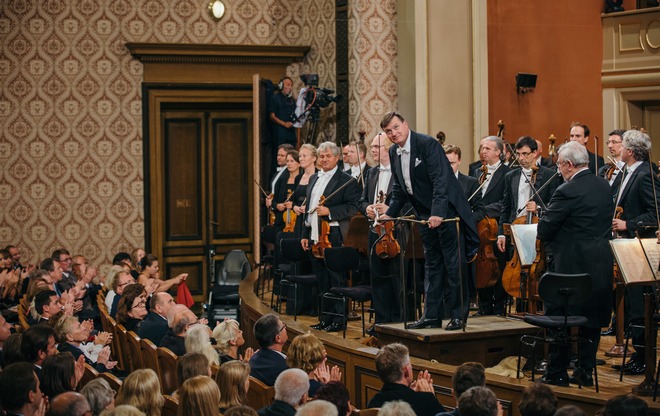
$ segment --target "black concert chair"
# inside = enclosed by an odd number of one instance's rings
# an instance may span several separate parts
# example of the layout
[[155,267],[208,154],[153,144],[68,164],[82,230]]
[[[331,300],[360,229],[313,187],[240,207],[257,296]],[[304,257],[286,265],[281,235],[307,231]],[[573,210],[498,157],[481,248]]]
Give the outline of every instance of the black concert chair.
[[[345,339],[348,318],[347,307],[347,299],[351,299],[354,302],[361,304],[362,312],[362,336],[365,336],[365,325],[364,302],[372,300],[372,287],[369,285],[359,285],[351,287],[334,287],[322,296],[321,312],[329,315],[342,316],[344,325],[343,336]],[[324,250],[325,265],[331,271],[338,273],[347,273],[356,269],[360,260],[359,252],[354,247],[337,247],[335,248],[329,248]],[[326,300],[342,302],[342,308],[343,314],[339,314],[335,312],[326,312],[323,306]]]
[[291,264],[282,257],[280,240],[287,238],[294,238],[294,233],[280,231],[276,233],[274,255],[273,262],[275,270],[273,274],[273,286],[271,294],[271,301],[270,306],[273,310],[274,302],[278,304],[282,301],[279,296],[275,302],[274,300],[281,292],[280,287],[280,281],[285,277],[289,275],[291,271]]
[[219,270],[216,274],[214,284],[209,294],[209,299],[208,320],[213,327],[216,321],[228,316],[236,320],[240,302],[240,298],[238,292],[239,284],[251,271],[251,266],[245,253],[241,250],[230,250],[226,255]]
[[[536,347],[538,343],[569,346],[576,341],[578,348],[578,358],[577,367],[580,367],[579,357],[580,343],[593,342],[588,339],[570,334],[572,328],[584,327],[587,323],[589,318],[582,316],[571,316],[567,314],[569,307],[582,304],[588,299],[591,292],[591,276],[587,274],[565,274],[546,272],[538,282],[538,292],[541,299],[544,303],[562,307],[564,315],[555,316],[543,315],[527,315],[523,318],[525,322],[545,330],[545,337],[526,335],[521,336],[519,347],[517,374],[520,374],[521,354],[523,344],[532,348],[531,358],[532,382],[534,378],[536,365],[535,360]],[[599,392],[597,366],[594,366],[594,377],[596,392]]]
[[286,288],[293,288],[293,297],[287,295],[287,314],[293,313],[295,321],[299,312],[298,297],[298,291],[301,286],[309,288],[312,295],[312,299],[316,298],[316,293],[318,289],[318,279],[316,275],[312,273],[308,274],[301,273],[303,264],[309,261],[309,257],[308,253],[304,251],[301,245],[301,238],[285,238],[280,241],[281,254],[283,258],[289,262],[291,266],[290,273],[279,281],[279,292],[277,305],[277,309],[281,314],[281,299]]
[[267,251],[261,255],[260,263],[257,265],[259,272],[259,276],[257,282],[256,294],[258,295],[261,288],[261,298],[263,299],[267,284],[270,291],[270,280],[273,274],[274,262],[274,250],[277,233],[277,228],[271,225],[265,225],[262,230],[262,237],[263,245],[267,247]]

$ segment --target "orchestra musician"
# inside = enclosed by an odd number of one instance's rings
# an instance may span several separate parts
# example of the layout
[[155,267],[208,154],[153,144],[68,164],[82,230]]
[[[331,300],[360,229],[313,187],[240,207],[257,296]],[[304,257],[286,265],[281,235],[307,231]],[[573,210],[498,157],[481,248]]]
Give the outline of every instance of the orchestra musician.
[[[337,165],[340,157],[339,147],[332,142],[322,142],[318,148],[318,159],[322,170],[312,175],[307,188],[307,209],[305,213],[301,243],[303,250],[310,250],[314,244],[327,239],[332,247],[338,247],[342,245],[347,233],[351,217],[357,212],[357,204],[360,197],[360,188],[356,180],[345,172],[338,169]],[[323,294],[333,287],[343,287],[346,283],[346,277],[330,271],[326,269],[322,259],[312,258],[312,267],[319,280],[319,293]],[[321,316],[320,322],[311,328],[332,332],[343,330],[343,323],[340,316],[331,319],[326,316]],[[329,222],[329,234],[324,236],[321,221]],[[335,306],[339,313],[342,312],[338,302]],[[325,201],[321,205],[322,196]]]
[[[467,278],[459,269],[461,262],[475,255],[479,245],[474,218],[466,197],[454,175],[442,147],[434,138],[410,130],[403,116],[396,112],[388,112],[382,119],[380,125],[390,141],[397,145],[390,148],[389,152],[394,180],[389,208],[386,213],[386,217],[392,217],[400,214],[406,202],[410,202],[417,216],[428,222],[418,228],[424,248],[426,271],[424,286],[426,294],[423,317],[407,327],[416,329],[442,326],[443,307],[450,312],[450,320],[445,329],[454,330],[462,328],[467,317],[461,309],[460,291],[467,289],[460,277]],[[460,241],[456,224],[444,220],[460,218]]]
[[[402,318],[401,300],[402,296],[401,281],[399,277],[399,257],[383,259],[377,255],[374,245],[380,235],[372,230],[369,234],[369,262],[371,274],[371,280],[373,291],[373,300],[372,305],[375,311],[375,323],[400,322]],[[390,163],[389,148],[393,145],[382,131],[372,139],[370,149],[374,160],[378,163],[374,168],[370,169],[365,179],[365,186],[358,204],[358,210],[371,221],[375,220],[377,215],[381,216],[385,214],[388,208],[392,193],[393,180]],[[401,236],[397,236],[402,245],[407,240]]]
[[[570,346],[551,347],[547,371],[542,381],[548,384],[564,386],[577,382],[579,377],[583,386],[593,386],[592,371],[596,363],[596,354],[600,337],[600,328],[607,325],[610,319],[613,270],[613,257],[609,245],[611,234],[611,220],[613,205],[607,182],[589,171],[588,166],[589,160],[586,148],[576,142],[569,142],[561,146],[558,152],[557,166],[565,182],[557,188],[548,205],[546,214],[539,219],[537,237],[551,248],[554,258],[554,271],[560,273],[589,273],[592,281],[591,297],[582,304],[569,310],[570,314],[588,317],[588,325],[579,329],[580,336],[590,339],[592,343],[582,343],[580,349],[580,368],[575,369],[571,378],[568,377],[567,368],[570,362]],[[564,315],[564,311],[554,305],[546,304],[546,315]]]
[[270,195],[266,199],[265,204],[268,209],[270,209],[272,205],[276,183],[284,173],[286,170],[286,158],[288,151],[292,150],[294,149],[292,145],[286,143],[278,146],[276,157],[276,165],[277,163],[276,171],[273,177],[270,182]]
[[[346,172],[357,180],[361,187],[363,187],[364,179],[366,172],[371,168],[367,165],[366,156],[366,146],[362,141],[351,140],[345,149],[347,154],[344,158]],[[347,165],[351,167],[346,167]]]
[[588,150],[587,146],[590,135],[590,131],[589,127],[585,124],[578,122],[572,122],[570,129],[570,141],[576,141],[581,144],[587,148],[589,160],[589,169],[592,173],[596,174],[596,164],[599,168],[604,165],[604,161],[601,156],[597,156],[593,153]]
[[[619,218],[611,219],[612,230],[618,237],[625,238],[652,238],[654,233],[653,225],[657,225],[656,204],[654,200],[653,183],[656,187],[656,195],[660,195],[659,180],[651,178],[649,155],[651,148],[651,140],[647,134],[637,130],[628,130],[623,135],[621,154],[621,159],[625,164],[622,180],[615,198],[615,207],[621,207],[623,211]],[[633,329],[632,338],[635,351],[631,356],[630,361],[624,364],[624,372],[628,374],[642,374],[645,370],[644,332],[643,328]],[[626,323],[633,319],[639,319],[644,317],[643,302],[644,287],[627,285],[626,289],[625,308],[625,317]],[[614,217],[610,212],[610,218]]]
[[613,130],[608,136],[607,146],[610,153],[609,163],[605,163],[602,167],[599,168],[599,175],[608,181],[613,192],[613,198],[616,198],[616,193],[621,181],[622,176],[621,173],[626,163],[622,159],[622,147],[624,130]]
[[[303,218],[306,206],[307,189],[311,176],[317,172],[316,164],[318,156],[317,153],[317,149],[312,144],[306,143],[301,146],[299,152],[299,158],[300,166],[303,171],[292,198],[293,204],[293,209],[298,218]],[[297,220],[294,231],[294,235],[300,238],[302,234],[303,222]]]
[[285,214],[287,210],[291,210],[293,205],[291,197],[296,188],[301,177],[302,171],[299,161],[299,153],[295,150],[288,150],[286,157],[286,169],[279,180],[275,184],[273,202],[275,208],[276,216],[274,225],[280,232],[286,225],[287,220]]
[[[488,217],[499,220],[502,209],[502,202],[505,186],[504,176],[512,169],[503,163],[502,159],[504,154],[504,143],[498,136],[489,136],[481,140],[481,150],[480,155],[485,171],[478,169],[472,172],[472,176],[479,179],[483,185],[481,189],[482,199]],[[477,315],[504,315],[507,295],[502,286],[500,278],[495,285],[478,290],[479,308]],[[503,254],[498,254],[500,269],[504,268],[506,259]],[[494,244],[493,250],[497,253],[501,253]]]

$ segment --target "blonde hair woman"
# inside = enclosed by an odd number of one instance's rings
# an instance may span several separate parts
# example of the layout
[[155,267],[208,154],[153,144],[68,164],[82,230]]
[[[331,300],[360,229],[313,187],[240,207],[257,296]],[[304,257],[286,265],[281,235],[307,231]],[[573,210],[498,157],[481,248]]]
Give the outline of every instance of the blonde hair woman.
[[248,362],[253,354],[253,349],[249,346],[245,351],[245,357],[241,356],[238,352],[239,348],[245,343],[242,330],[240,330],[239,323],[235,320],[231,319],[227,319],[224,321],[217,324],[212,333],[212,336],[216,343],[215,347],[220,357],[220,362],[223,363],[235,360],[240,360]]
[[155,372],[150,369],[140,369],[132,372],[125,379],[117,395],[115,402],[117,406],[125,404],[133,406],[145,413],[146,416],[160,416],[162,407],[164,403],[164,399],[161,393],[159,380]]
[[211,330],[207,325],[201,324],[196,324],[187,329],[185,336],[185,345],[186,353],[198,352],[204,354],[207,358],[210,365],[219,364],[219,356],[211,342]]
[[230,407],[247,404],[247,392],[249,388],[249,380],[250,368],[249,364],[238,360],[234,360],[221,365],[216,378],[216,382],[219,387],[221,395],[220,405],[220,411],[224,413]]
[[219,414],[218,405],[220,401],[220,392],[216,383],[209,376],[196,376],[184,382],[180,390],[179,397],[178,416],[216,416]]
[[299,368],[308,374],[310,380],[309,397],[314,397],[318,388],[322,385],[330,381],[341,381],[341,373],[336,365],[330,370],[326,363],[326,358],[327,354],[323,345],[317,337],[310,333],[298,335],[292,342],[287,352],[286,362],[289,368]]

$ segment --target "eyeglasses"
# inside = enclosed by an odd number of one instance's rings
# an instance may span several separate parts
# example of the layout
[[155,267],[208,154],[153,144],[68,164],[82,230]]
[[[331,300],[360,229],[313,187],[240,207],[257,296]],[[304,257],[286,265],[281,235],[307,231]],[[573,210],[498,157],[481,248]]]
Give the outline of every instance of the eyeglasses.
[[532,152],[516,152],[516,155],[519,157],[526,157],[532,154]]
[[282,328],[279,329],[277,333],[279,335],[283,330],[287,328],[286,324],[283,323],[283,324]]
[[372,145],[371,144],[370,149],[378,149],[382,147],[385,147],[385,145]]
[[129,281],[127,281],[123,283],[117,285],[118,287],[122,287],[133,283],[132,279],[131,281],[130,279]]
[[140,307],[145,307],[146,303],[146,301],[145,300],[141,300],[141,301],[131,307],[132,309]]
[[622,143],[622,140],[609,140],[605,143],[609,145],[612,144],[610,145],[618,144]]

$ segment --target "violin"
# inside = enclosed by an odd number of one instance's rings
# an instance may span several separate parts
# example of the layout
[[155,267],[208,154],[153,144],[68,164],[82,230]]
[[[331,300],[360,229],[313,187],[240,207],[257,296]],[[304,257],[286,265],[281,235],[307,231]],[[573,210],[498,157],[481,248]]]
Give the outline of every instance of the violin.
[[483,185],[483,184],[486,180],[488,177],[488,168],[486,164],[482,164],[481,168],[480,169],[482,173],[481,174],[478,180],[479,180],[479,185]]
[[[271,206],[269,209],[268,225],[274,225],[276,219],[276,215],[272,206],[271,204]],[[271,201],[274,197],[274,194],[272,193],[267,196],[267,199],[271,199]]]
[[[291,208],[287,208],[283,215],[285,225],[282,232],[294,232],[295,225],[297,216]],[[287,197],[284,203],[289,202],[293,194],[293,190],[289,189],[287,192]]]
[[[393,258],[400,253],[400,247],[398,242],[394,236],[394,224],[391,220],[382,224],[374,225],[375,232],[379,235],[379,240],[376,244],[375,249],[377,256],[383,259]],[[382,189],[379,193],[378,202],[380,203],[384,203],[386,197]]]
[[477,225],[477,229],[480,241],[480,245],[475,263],[476,271],[476,287],[479,289],[490,287],[495,285],[501,275],[498,260],[494,251],[494,244],[497,240],[498,229],[497,222],[494,218],[490,218],[486,216]]
[[[333,248],[329,240],[330,228],[329,222],[322,219],[317,214],[318,220],[319,230],[319,234],[318,241],[312,245],[312,254],[315,258],[322,259],[324,258],[324,250],[327,248]],[[326,197],[322,195],[317,206],[323,206],[326,201]]]

